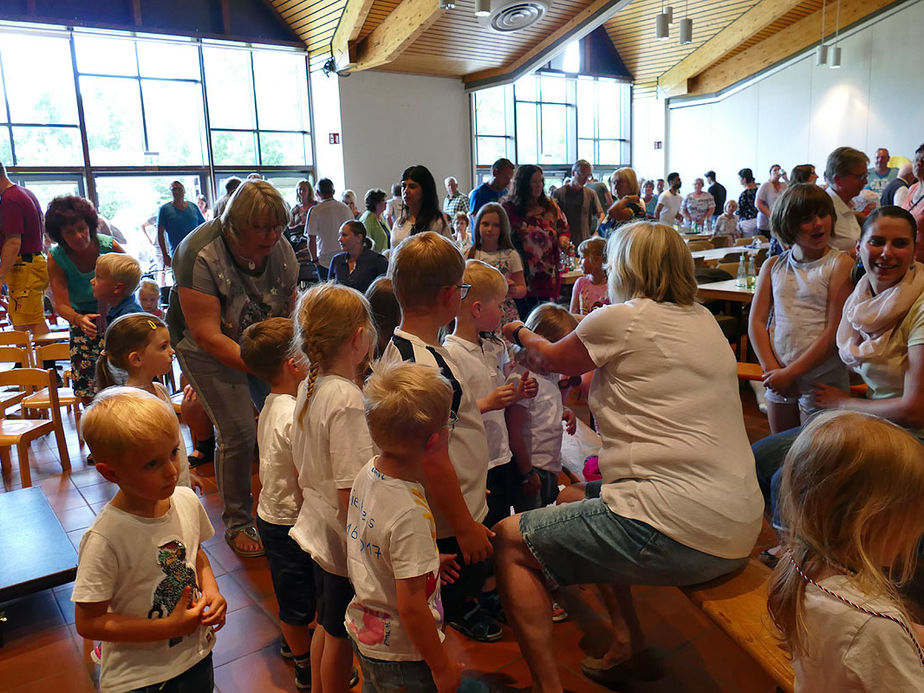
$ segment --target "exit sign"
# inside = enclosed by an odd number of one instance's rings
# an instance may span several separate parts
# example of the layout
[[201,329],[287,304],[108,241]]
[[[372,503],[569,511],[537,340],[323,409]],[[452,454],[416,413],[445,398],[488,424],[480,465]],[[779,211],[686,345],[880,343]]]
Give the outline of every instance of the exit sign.
[[340,133],[329,133],[329,144],[334,145],[340,143]]
[[654,141],[654,149],[657,150],[661,150],[663,145],[662,146],[662,141]]

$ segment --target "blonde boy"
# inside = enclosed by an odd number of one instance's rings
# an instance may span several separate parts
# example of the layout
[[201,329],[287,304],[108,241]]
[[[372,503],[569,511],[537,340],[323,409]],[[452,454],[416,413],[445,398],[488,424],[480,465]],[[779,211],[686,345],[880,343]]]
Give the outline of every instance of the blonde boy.
[[311,685],[309,658],[310,635],[309,626],[314,619],[316,608],[312,559],[288,534],[298,519],[302,496],[292,452],[291,433],[296,405],[297,387],[306,375],[305,359],[290,356],[294,332],[294,324],[291,318],[275,317],[252,325],[245,330],[241,342],[241,358],[249,370],[272,386],[260,414],[257,430],[261,489],[258,501],[256,523],[263,543],[279,609],[278,616],[285,641],[294,661],[296,685],[298,689],[308,689]]
[[428,458],[446,454],[450,433],[450,413],[454,389],[436,368],[414,363],[380,364],[364,386],[364,407],[371,437],[381,451],[358,473],[351,490],[347,519],[348,569],[356,593],[346,612],[346,626],[358,653],[365,686],[375,690],[396,690],[399,686],[408,693],[457,690],[460,683],[459,670],[443,645],[439,576],[440,558],[435,540],[436,528],[421,482]]
[[161,292],[157,283],[148,277],[141,280],[137,292],[137,300],[143,311],[155,315],[160,318],[164,318],[164,313],[160,308]]
[[137,260],[123,253],[107,253],[99,256],[96,263],[95,276],[91,281],[94,296],[100,304],[100,312],[105,308],[109,309],[106,315],[107,324],[124,315],[144,311],[134,298],[134,292],[140,281],[141,275],[140,266]]
[[438,331],[458,315],[460,303],[470,287],[462,282],[465,260],[450,240],[434,232],[424,232],[407,238],[393,251],[389,268],[395,294],[402,310],[402,319],[382,357],[382,362],[409,361],[437,367],[453,388],[452,412],[456,421],[450,437],[447,456],[432,458],[423,468],[425,484],[435,515],[438,544],[441,554],[462,554],[467,565],[456,582],[445,588],[443,596],[447,619],[462,632],[480,640],[497,640],[501,635],[495,622],[478,608],[475,597],[479,592],[487,569],[483,562],[491,555],[490,531],[481,523],[487,514],[486,481],[489,452],[481,414],[474,394],[463,386],[456,374],[457,368],[449,354],[439,343]]
[[177,486],[178,420],[169,406],[154,395],[134,387],[116,387],[101,393],[82,417],[82,432],[103,477],[120,487],[114,498],[102,509],[81,540],[77,575],[73,593],[76,629],[84,638],[102,641],[100,689],[105,693],[155,686],[169,690],[211,690],[213,677],[211,651],[215,641],[214,632],[224,625],[226,605],[201,544],[215,533],[193,490]]

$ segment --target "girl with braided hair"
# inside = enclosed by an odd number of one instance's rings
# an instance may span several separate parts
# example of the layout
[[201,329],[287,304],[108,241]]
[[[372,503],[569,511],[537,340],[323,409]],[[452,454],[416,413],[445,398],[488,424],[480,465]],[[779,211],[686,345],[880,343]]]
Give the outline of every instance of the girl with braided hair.
[[321,682],[324,691],[347,691],[353,653],[344,625],[346,609],[353,596],[347,570],[347,549],[346,520],[350,491],[355,476],[374,455],[373,446],[364,415],[360,378],[364,374],[376,341],[376,332],[369,303],[360,292],[343,285],[325,283],[309,288],[298,300],[295,311],[295,345],[309,358],[308,376],[299,387],[292,433],[292,452],[303,497],[299,516],[289,535],[311,556],[314,563],[318,626],[312,639],[310,656],[312,681]]

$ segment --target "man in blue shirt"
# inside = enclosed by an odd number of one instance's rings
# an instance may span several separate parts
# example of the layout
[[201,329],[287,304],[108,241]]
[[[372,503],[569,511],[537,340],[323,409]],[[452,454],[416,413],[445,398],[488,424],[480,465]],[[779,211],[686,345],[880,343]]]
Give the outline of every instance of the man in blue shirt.
[[[204,217],[196,204],[190,202],[185,199],[185,188],[179,180],[171,182],[170,190],[174,200],[161,206],[158,213],[157,230],[157,237],[164,261],[165,268],[169,268],[171,264],[172,250],[194,229],[205,221]],[[167,243],[169,239],[169,251]]]
[[514,173],[514,164],[504,157],[494,162],[492,166],[492,176],[487,182],[483,183],[469,193],[469,212],[473,227],[478,210],[485,204],[498,201],[506,192]]

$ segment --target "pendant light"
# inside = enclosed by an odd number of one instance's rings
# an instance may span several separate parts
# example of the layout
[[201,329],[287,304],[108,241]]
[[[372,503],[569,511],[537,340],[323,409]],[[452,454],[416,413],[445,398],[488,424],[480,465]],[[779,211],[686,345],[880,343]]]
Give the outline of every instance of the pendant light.
[[669,27],[672,17],[672,7],[664,8],[662,0],[661,12],[656,16],[656,39],[664,40],[669,38]]
[[832,51],[830,66],[829,64],[830,69],[839,69],[841,66],[841,48],[839,45],[839,24],[840,0],[837,1],[836,23],[836,27],[835,44]]
[[491,11],[491,0],[476,0],[475,11],[475,16],[485,17],[490,15]]
[[689,44],[692,42],[693,24],[693,20],[687,16],[687,5],[685,1],[684,18],[679,23],[679,44]]
[[825,15],[826,7],[825,0],[823,0],[821,28],[821,40],[816,52],[817,56],[817,65],[820,66],[826,65],[827,61],[827,47],[824,42],[825,36],[826,13]]

